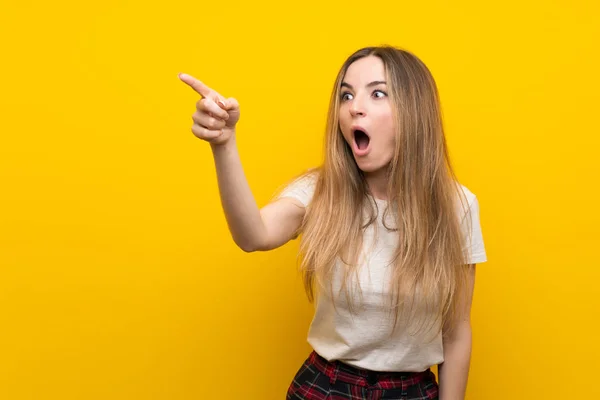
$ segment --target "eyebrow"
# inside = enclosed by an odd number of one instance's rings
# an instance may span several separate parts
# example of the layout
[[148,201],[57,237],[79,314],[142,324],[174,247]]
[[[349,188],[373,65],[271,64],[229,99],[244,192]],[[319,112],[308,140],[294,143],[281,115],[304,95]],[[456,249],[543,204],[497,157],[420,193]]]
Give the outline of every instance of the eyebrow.
[[[376,86],[382,84],[386,84],[386,81],[372,81],[365,86],[369,87]],[[352,85],[348,84],[350,83],[342,82],[341,85],[341,87],[346,87],[350,89],[353,89]]]

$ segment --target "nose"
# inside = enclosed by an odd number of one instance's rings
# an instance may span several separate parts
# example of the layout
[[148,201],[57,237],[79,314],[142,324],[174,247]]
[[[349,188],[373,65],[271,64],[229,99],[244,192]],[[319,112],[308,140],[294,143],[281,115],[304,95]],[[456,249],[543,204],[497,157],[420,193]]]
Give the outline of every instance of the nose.
[[363,116],[367,113],[362,103],[357,96],[356,98],[352,100],[351,104],[349,109],[351,114],[354,117],[359,116]]

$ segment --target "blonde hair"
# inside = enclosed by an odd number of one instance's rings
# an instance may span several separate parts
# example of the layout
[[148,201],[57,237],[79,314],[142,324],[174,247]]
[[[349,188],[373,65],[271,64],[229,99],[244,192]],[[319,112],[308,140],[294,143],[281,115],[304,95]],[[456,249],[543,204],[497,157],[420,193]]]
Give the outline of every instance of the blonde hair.
[[458,306],[464,298],[468,281],[464,238],[457,212],[457,204],[462,204],[466,213],[464,194],[457,181],[449,160],[436,84],[430,72],[423,62],[410,52],[389,46],[361,48],[347,59],[338,73],[331,97],[326,128],[324,162],[319,168],[309,171],[316,176],[315,190],[301,228],[300,265],[306,292],[311,302],[315,299],[315,291],[332,285],[336,265],[342,265],[343,274],[342,287],[349,304],[352,304],[352,277],[356,278],[364,230],[376,221],[377,203],[372,200],[364,175],[357,165],[339,127],[339,116],[341,83],[349,66],[358,59],[369,56],[379,57],[384,64],[396,126],[396,145],[393,158],[388,167],[389,179],[387,189],[388,201],[383,220],[393,215],[394,226],[385,228],[398,231],[398,241],[393,260],[393,272],[389,290],[395,328],[400,312],[412,317],[427,316],[420,321],[423,328],[428,320],[432,326],[443,321],[451,321],[459,312]]

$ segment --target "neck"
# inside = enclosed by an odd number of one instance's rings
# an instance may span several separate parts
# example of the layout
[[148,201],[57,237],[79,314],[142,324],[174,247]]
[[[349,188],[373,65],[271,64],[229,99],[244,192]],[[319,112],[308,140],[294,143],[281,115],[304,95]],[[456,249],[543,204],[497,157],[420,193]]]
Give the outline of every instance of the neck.
[[377,199],[383,200],[387,200],[387,191],[388,177],[387,170],[384,168],[379,169],[379,170],[367,173],[365,173],[365,178],[370,191],[372,195]]

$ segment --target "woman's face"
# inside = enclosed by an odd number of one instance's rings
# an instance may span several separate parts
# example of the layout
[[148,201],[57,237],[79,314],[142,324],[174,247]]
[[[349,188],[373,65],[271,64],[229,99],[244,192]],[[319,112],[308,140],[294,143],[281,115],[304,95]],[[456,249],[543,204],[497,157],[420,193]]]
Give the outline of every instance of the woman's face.
[[383,61],[377,56],[368,56],[353,62],[348,68],[343,80],[340,95],[339,125],[344,138],[352,150],[354,157],[359,168],[366,173],[372,173],[386,167],[393,158],[396,139],[392,105],[388,96],[388,87]]

